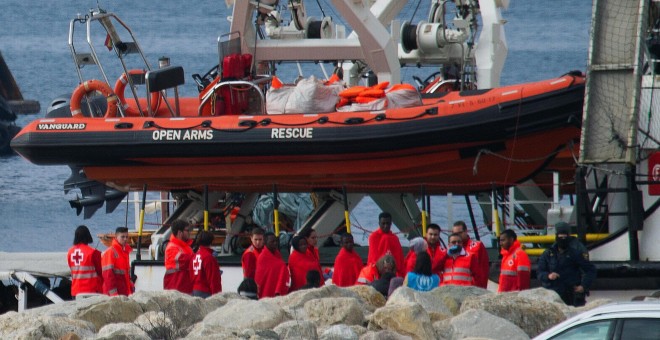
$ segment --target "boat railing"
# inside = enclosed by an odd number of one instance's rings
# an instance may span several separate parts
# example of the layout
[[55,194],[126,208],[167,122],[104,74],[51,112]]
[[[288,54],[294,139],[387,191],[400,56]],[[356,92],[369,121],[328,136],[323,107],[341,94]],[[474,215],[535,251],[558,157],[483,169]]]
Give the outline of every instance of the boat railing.
[[[113,13],[110,13],[98,8],[85,15],[79,15],[74,19],[70,21],[68,41],[69,46],[79,79],[81,85],[85,80],[81,70],[86,65],[96,65],[105,83],[112,88],[112,84],[109,79],[92,39],[99,36],[92,33],[92,22],[97,21],[102,26],[106,33],[106,40],[104,44],[109,50],[113,50],[120,62],[124,74],[129,75],[129,69],[126,63],[125,57],[130,54],[138,54],[144,64],[143,66],[147,72],[152,69],[148,61],[129,26]],[[76,24],[81,24],[85,25],[86,31],[86,41],[89,48],[89,53],[79,52],[76,48],[74,41],[75,28]],[[135,77],[127,76],[127,81],[131,92],[134,98],[138,109],[142,113],[147,111],[142,110],[135,87]],[[122,27],[131,38],[122,39],[117,31],[117,27]],[[126,116],[125,108],[120,104],[118,108],[121,115]]]
[[[261,85],[271,80],[273,76],[264,76],[262,77],[257,77],[257,79],[252,81],[241,80],[221,81],[214,85],[211,90],[206,93],[203,97],[198,108],[198,115],[202,116],[203,107],[212,99],[220,88],[225,87],[234,87],[241,87],[241,91],[253,89],[259,94],[260,104],[260,115],[266,115],[266,101],[265,96],[260,86]],[[231,90],[229,94],[233,93]]]

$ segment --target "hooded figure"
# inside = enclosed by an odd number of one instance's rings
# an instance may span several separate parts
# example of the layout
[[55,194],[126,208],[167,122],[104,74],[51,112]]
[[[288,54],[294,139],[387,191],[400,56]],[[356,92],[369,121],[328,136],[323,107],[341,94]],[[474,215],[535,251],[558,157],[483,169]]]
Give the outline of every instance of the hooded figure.
[[556,242],[541,255],[538,261],[537,273],[537,277],[542,284],[544,288],[553,290],[559,294],[562,299],[566,304],[578,307],[582,306],[586,303],[585,296],[587,296],[591,285],[596,276],[596,271],[595,267],[588,259],[588,253],[581,253],[570,245],[570,228],[566,225],[557,224],[556,229]]
[[406,270],[405,268],[406,273],[412,272],[414,270],[416,261],[416,254],[419,252],[426,252],[428,246],[425,239],[421,237],[417,237],[410,240],[409,245],[409,250],[405,260]]
[[[559,245],[563,248],[569,247],[575,249],[588,259],[589,259],[589,256],[587,248],[584,245],[578,238],[571,236],[571,227],[568,223],[564,222],[559,222],[555,224],[555,235],[563,234],[568,235],[565,242],[562,240]],[[556,240],[557,243],[557,237]]]

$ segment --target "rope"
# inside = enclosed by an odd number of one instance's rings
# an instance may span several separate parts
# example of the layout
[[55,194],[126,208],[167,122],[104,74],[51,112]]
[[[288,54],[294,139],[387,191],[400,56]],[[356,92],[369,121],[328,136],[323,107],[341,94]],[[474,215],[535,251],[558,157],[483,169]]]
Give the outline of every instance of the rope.
[[[516,120],[513,138],[512,146],[510,149],[510,154],[513,155],[515,151],[517,144],[517,133],[519,128],[521,109],[522,111],[522,98],[524,98],[524,87],[520,87],[520,97],[518,107],[518,111],[516,116]],[[509,158],[508,161],[506,173],[505,177],[505,181],[507,181],[511,172],[511,169],[513,162],[512,158]]]
[[317,3],[321,12],[323,17],[326,17],[325,13],[321,4],[319,0],[316,0]]
[[421,2],[421,0],[418,0],[417,4],[414,10],[412,16],[411,14],[410,22],[413,22],[414,16],[415,18],[416,13],[420,6]]
[[[477,175],[478,171],[478,163],[482,154],[487,154],[511,162],[525,163],[536,162],[542,160],[548,159],[548,158],[558,154],[564,149],[571,145],[570,151],[573,155],[572,146],[572,140],[568,145],[564,147],[550,153],[544,156],[541,156],[536,158],[520,159],[504,156],[486,149],[481,149],[475,158],[473,169],[473,175]],[[577,161],[574,154],[573,157],[577,165]],[[506,179],[504,182],[507,183]]]

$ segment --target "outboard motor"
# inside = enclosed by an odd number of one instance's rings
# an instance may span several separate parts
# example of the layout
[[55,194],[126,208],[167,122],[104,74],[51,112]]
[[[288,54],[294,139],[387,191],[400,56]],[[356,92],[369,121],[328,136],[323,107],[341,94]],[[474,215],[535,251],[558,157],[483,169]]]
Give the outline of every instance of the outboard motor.
[[[45,118],[65,118],[72,117],[70,106],[71,93],[60,95],[53,100],[52,100],[47,109]],[[91,104],[93,116],[102,118],[107,107],[107,101],[105,97],[98,95],[91,97]],[[89,107],[91,106],[87,104],[87,98],[82,98],[81,107],[82,112],[85,117],[90,117],[90,112]]]

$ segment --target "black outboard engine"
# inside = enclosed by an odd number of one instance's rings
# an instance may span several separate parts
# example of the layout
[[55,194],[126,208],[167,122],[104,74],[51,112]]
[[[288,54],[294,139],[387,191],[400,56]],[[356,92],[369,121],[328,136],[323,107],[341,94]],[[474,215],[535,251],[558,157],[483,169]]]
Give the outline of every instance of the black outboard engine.
[[[46,118],[63,118],[72,117],[70,105],[71,94],[63,94],[52,100],[46,111]],[[105,97],[98,95],[91,97],[91,103],[92,112],[94,117],[103,117],[107,107],[107,101]],[[82,112],[85,117],[90,117],[90,105],[87,104],[87,99],[83,98],[81,102],[81,108]]]

